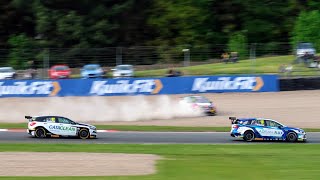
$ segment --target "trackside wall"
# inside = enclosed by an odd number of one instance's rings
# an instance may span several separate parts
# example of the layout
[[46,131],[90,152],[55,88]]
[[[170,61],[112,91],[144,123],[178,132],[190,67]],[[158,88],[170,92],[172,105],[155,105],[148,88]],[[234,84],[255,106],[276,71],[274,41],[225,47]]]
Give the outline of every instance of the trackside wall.
[[178,77],[148,78],[98,79],[73,79],[51,80],[4,80],[0,81],[0,97],[41,97],[64,96],[114,96],[137,95],[177,94],[217,93],[232,92],[274,92],[279,91],[278,77],[275,75],[240,75],[238,76],[200,76]]

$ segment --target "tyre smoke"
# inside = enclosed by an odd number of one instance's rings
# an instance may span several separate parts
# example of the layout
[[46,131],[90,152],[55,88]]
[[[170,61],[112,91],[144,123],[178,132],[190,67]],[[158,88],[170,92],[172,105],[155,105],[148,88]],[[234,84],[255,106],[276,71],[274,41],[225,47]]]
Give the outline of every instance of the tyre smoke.
[[186,117],[192,117],[201,116],[203,113],[195,111],[188,105],[179,103],[178,99],[171,98],[166,95],[148,96],[138,95],[140,96],[101,97],[103,96],[81,97],[61,97],[39,98],[6,98],[0,99],[2,106],[0,110],[1,122],[25,122],[24,117],[26,115],[58,115],[67,117],[75,121],[88,122],[99,122],[122,121],[145,121],[159,119],[168,119]]

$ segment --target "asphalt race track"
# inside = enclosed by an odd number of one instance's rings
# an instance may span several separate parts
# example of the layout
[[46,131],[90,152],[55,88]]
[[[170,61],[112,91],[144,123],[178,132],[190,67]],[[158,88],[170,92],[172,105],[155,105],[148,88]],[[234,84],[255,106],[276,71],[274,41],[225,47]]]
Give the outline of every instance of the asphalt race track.
[[[67,144],[74,143],[100,144],[113,143],[141,143],[154,144],[161,143],[165,144],[170,143],[178,144],[189,143],[216,144],[221,144],[248,143],[243,141],[234,139],[226,132],[108,132],[98,133],[98,139],[89,139],[85,140],[74,138],[48,138],[42,139],[34,138],[30,137],[27,133],[21,132],[0,132],[0,143],[63,143]],[[314,132],[315,133],[307,133],[307,143],[320,143],[320,133]],[[262,142],[261,141],[255,143],[272,143],[267,141]],[[286,143],[284,142],[275,142],[278,143]]]

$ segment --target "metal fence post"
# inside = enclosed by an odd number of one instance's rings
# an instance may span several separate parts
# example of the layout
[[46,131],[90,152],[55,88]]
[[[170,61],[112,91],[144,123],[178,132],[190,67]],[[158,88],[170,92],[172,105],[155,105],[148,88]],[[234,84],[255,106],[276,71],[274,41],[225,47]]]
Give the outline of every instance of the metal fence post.
[[190,49],[185,49],[181,50],[184,52],[184,67],[186,67],[190,65]]
[[43,58],[43,77],[44,79],[48,79],[48,75],[47,71],[48,73],[50,59],[49,58],[49,49],[45,49],[44,52],[45,52]]
[[255,74],[256,72],[255,67],[256,69],[256,43],[252,43],[250,46],[250,59],[252,63],[252,73]]
[[122,47],[117,47],[116,50],[116,65],[121,65],[122,63]]

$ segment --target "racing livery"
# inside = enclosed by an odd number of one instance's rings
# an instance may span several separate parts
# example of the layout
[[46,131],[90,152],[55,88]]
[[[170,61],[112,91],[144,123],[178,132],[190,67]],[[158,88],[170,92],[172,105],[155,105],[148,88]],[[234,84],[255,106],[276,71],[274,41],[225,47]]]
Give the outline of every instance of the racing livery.
[[292,142],[301,141],[305,142],[307,140],[306,136],[306,132],[300,128],[288,127],[276,121],[271,119],[259,118],[244,118],[228,117],[231,121],[232,126],[231,127],[230,135],[233,137],[243,139],[246,141],[263,140],[275,140]]
[[26,116],[24,117],[29,120],[28,125],[27,133],[34,137],[38,138],[53,137],[78,137],[82,139],[95,138],[96,138],[97,134],[97,130],[95,126],[88,124],[78,123],[71,120],[65,117],[59,116]]
[[199,110],[203,112],[204,114],[209,115],[216,115],[217,111],[216,107],[214,105],[210,100],[203,96],[196,95],[193,95],[189,96],[181,97],[180,102],[182,104],[186,104],[190,106],[193,110]]

